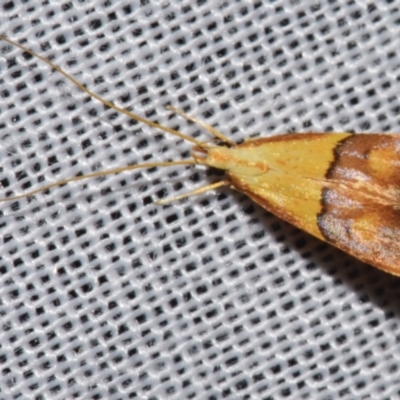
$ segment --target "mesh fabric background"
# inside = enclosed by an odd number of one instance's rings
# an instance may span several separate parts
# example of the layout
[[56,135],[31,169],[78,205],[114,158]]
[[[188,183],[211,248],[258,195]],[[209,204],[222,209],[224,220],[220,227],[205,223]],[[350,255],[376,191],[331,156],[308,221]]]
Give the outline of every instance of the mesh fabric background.
[[[134,398],[159,399],[361,399],[392,399],[400,397],[399,279],[369,267],[275,218],[240,194],[225,188],[163,207],[151,203],[159,197],[180,194],[220,178],[200,168],[179,168],[142,171],[71,184],[30,199],[1,203],[0,300],[0,399],[123,399]],[[102,96],[151,119],[207,141],[207,133],[164,109],[169,103],[213,125],[234,140],[294,131],[400,132],[399,59],[400,12],[393,1],[370,2],[358,1],[186,1],[156,2],[128,0],[48,2],[29,0],[1,2],[0,32],[48,57]],[[80,173],[152,160],[176,160],[189,155],[190,144],[131,121],[91,100],[40,61],[0,41],[0,179],[3,194],[16,193]]]

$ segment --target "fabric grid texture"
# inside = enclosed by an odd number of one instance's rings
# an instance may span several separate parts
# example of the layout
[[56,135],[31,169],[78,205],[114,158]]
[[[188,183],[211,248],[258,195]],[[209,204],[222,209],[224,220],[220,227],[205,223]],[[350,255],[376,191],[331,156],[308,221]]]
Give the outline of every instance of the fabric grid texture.
[[[20,200],[0,203],[0,315],[0,399],[299,399],[395,399],[400,397],[400,279],[376,270],[311,237],[264,211],[240,193],[224,188],[160,207],[152,201],[185,193],[221,178],[220,173],[200,167],[175,167],[135,171],[70,184]],[[66,1],[10,0],[0,4],[0,33],[50,59],[96,93],[133,112],[203,140],[210,140],[210,134],[166,109],[168,103],[212,125],[233,140],[291,132],[400,132],[400,8],[392,1],[373,2],[336,0],[225,1],[73,0]],[[131,120],[88,97],[45,63],[0,40],[0,197],[21,193],[61,179],[97,170],[150,161],[179,160],[189,156],[191,144]]]

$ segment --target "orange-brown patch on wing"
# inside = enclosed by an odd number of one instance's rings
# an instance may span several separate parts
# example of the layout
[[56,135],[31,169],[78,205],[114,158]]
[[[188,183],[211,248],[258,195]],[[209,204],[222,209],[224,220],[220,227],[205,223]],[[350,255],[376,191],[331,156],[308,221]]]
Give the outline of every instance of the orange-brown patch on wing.
[[332,164],[327,174],[328,184],[324,191],[322,199],[323,207],[318,219],[318,224],[325,239],[339,248],[374,266],[396,275],[400,275],[400,135],[380,134],[358,134],[350,137],[342,141],[336,150],[335,160]]

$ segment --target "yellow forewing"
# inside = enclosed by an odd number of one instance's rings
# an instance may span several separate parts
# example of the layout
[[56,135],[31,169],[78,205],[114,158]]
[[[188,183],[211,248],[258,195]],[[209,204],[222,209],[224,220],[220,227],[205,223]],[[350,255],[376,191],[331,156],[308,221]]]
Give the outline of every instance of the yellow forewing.
[[207,159],[208,164],[227,171],[235,187],[244,192],[255,201],[279,217],[293,224],[319,238],[324,239],[317,225],[318,214],[321,210],[321,201],[325,180],[326,173],[335,158],[333,150],[340,141],[350,136],[350,134],[306,134],[302,135],[291,134],[268,138],[248,141],[231,149],[220,147],[210,149]]
[[317,237],[330,243],[368,263],[396,275],[400,274],[400,135],[378,134],[368,135],[364,134],[354,135],[346,134],[288,134],[265,139],[251,140],[231,149],[220,147],[210,149],[206,161],[209,165],[226,170],[234,187],[243,192],[272,213]]

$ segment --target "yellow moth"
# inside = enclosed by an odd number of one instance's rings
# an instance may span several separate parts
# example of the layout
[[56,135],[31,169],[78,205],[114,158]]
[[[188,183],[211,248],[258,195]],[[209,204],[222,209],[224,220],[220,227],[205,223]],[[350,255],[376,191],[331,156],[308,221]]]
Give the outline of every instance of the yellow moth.
[[301,134],[287,134],[266,138],[249,140],[237,145],[214,128],[170,107],[173,111],[199,124],[213,135],[219,143],[215,144],[201,142],[180,132],[158,124],[119,107],[92,92],[55,64],[25,47],[1,35],[1,39],[40,59],[62,74],[82,90],[105,105],[149,126],[160,129],[194,144],[191,159],[169,162],[155,162],[122,167],[88,174],[59,181],[24,194],[2,199],[11,200],[33,195],[41,191],[73,181],[143,168],[197,164],[218,168],[226,172],[225,179],[174,199],[200,193],[223,186],[229,186],[244,193],[268,211],[316,237],[333,245],[365,262],[392,274],[400,276],[400,135],[390,134],[313,133]]

